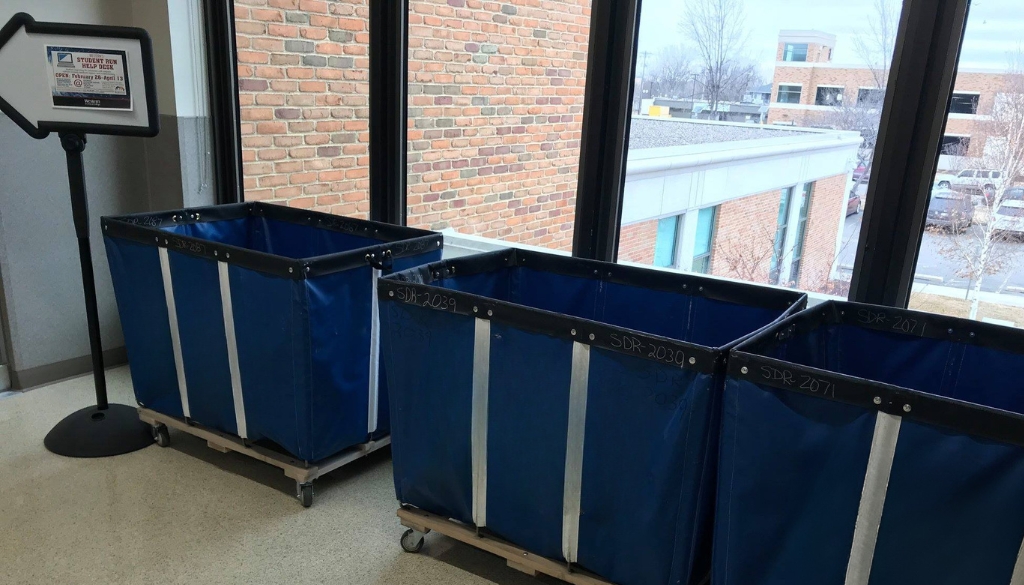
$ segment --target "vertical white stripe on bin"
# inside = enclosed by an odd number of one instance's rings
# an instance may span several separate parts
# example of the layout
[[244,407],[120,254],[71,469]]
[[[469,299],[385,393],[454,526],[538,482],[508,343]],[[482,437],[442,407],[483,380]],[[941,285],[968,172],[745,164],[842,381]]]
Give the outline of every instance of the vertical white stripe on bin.
[[869,581],[875,548],[883,512],[888,485],[901,425],[901,417],[880,412],[877,415],[854,533],[846,576],[845,585],[867,585]]
[[168,250],[160,246],[158,250],[165,297],[167,307],[170,332],[178,386],[183,414],[186,418],[190,418],[190,413],[180,340],[180,336],[173,292],[173,286],[169,263]]
[[381,275],[381,270],[373,267],[371,283],[371,322],[369,356],[369,377],[368,422],[367,429],[369,435],[377,431],[379,408],[379,339],[380,323],[378,311],[378,281]]
[[573,348],[569,396],[568,425],[563,500],[562,548],[564,558],[571,563],[577,562],[584,444],[590,353],[590,346],[574,341]]
[[473,520],[478,528],[486,526],[487,492],[487,454],[490,337],[490,321],[478,318],[475,321],[475,331],[473,363],[471,421],[471,444],[473,495]]
[[218,262],[220,290],[228,360],[237,430],[237,434],[243,439],[247,438],[245,410],[243,399],[235,331],[228,264],[224,262]]
[[1011,578],[1010,585],[1024,585],[1024,541],[1022,541]]

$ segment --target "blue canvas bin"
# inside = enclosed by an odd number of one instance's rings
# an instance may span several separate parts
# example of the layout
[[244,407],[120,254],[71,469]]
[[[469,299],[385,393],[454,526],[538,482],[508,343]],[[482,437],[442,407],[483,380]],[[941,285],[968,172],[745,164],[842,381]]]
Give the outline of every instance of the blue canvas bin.
[[1024,331],[944,316],[832,301],[790,317],[736,347],[730,356],[724,402],[712,581],[714,585],[809,583],[820,585],[1010,585],[1024,582],[1024,375]]
[[315,462],[390,431],[387,389],[380,371],[375,287],[379,276],[441,258],[442,236],[431,232],[260,203],[247,203],[102,219],[102,227],[136,398],[144,407],[282,451],[306,462]]
[[710,517],[713,494],[716,411],[724,378],[724,351],[735,341],[802,307],[806,296],[796,292],[519,250],[507,250],[441,262],[395,274],[380,281],[383,356],[391,394],[393,456],[396,490],[400,503],[470,525],[531,552],[573,565],[623,585],[685,584],[706,574],[710,563]]

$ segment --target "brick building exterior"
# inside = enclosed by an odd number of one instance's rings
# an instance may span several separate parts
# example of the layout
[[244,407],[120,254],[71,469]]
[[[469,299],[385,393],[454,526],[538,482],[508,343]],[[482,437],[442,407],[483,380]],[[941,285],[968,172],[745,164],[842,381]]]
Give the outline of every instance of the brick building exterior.
[[[819,88],[838,90],[843,94],[842,103],[849,107],[861,104],[860,92],[874,93],[872,99],[880,100],[888,72],[853,66],[841,66],[832,62],[831,51],[835,44],[833,35],[814,31],[782,31],[779,37],[776,66],[774,72],[770,107],[767,119],[768,124],[804,126],[826,125],[836,106],[824,105],[817,102]],[[966,139],[962,153],[972,157],[980,157],[985,152],[986,138],[985,120],[991,115],[999,93],[1005,91],[1007,78],[1003,73],[958,71],[953,94],[967,100],[977,100],[972,113],[951,112],[947,120],[946,135],[948,139]],[[807,47],[806,61],[787,60],[786,47],[794,44]],[[795,87],[800,87],[799,100],[795,103],[784,103],[783,95],[793,96]],[[939,168],[947,168],[950,162],[944,156]]]
[[[782,190],[776,189],[728,201],[718,206],[713,237],[710,274],[759,283],[772,283],[770,272],[776,234]],[[836,254],[837,231],[845,217],[845,191],[848,175],[835,175],[814,181],[800,266],[797,281],[792,283],[784,276],[778,284],[795,284],[798,288],[836,294],[839,284],[832,279]],[[620,233],[619,260],[653,265],[657,236],[658,219],[624,225]],[[793,248],[784,249],[781,263],[787,267],[792,261]]]
[[[409,225],[444,229],[561,249],[571,248],[589,33],[590,0],[505,0],[501,2],[474,0],[411,0],[409,30]],[[269,201],[357,217],[368,213],[368,0],[236,0],[236,23],[245,199]]]

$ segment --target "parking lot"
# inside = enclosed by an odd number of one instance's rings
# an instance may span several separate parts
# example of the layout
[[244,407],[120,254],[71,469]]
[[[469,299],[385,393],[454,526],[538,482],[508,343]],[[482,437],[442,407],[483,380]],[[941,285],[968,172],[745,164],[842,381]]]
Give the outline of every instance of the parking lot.
[[[954,288],[974,288],[966,277],[958,275],[958,269],[966,264],[965,260],[959,259],[949,252],[955,247],[948,241],[952,238],[959,238],[962,244],[978,244],[984,227],[979,223],[984,221],[984,210],[977,209],[975,223],[968,232],[958,235],[952,234],[947,231],[928,228],[924,234],[916,272],[917,281]],[[988,292],[1000,292],[1024,295],[1024,241],[995,243],[994,257],[1000,259],[1003,266],[999,272],[984,277],[982,290]],[[838,266],[841,274],[849,274],[853,267],[863,217],[861,213],[847,217],[844,224],[843,241],[840,252]]]

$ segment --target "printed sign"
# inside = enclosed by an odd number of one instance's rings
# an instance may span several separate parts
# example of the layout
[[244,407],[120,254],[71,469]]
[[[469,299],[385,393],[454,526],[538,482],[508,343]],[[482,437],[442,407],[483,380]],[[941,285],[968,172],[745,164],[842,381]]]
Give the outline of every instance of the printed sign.
[[62,108],[76,108],[132,111],[133,107],[127,69],[127,56],[126,51],[94,48],[52,46],[46,45],[46,55],[49,67],[53,107]]

